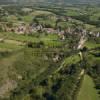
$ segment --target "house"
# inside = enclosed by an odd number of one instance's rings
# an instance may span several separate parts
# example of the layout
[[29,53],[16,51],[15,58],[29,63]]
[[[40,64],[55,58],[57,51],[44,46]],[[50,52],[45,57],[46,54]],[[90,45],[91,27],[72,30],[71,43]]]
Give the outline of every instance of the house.
[[15,33],[20,34],[24,34],[26,30],[26,26],[24,25],[20,25],[16,28]]
[[100,37],[100,33],[99,31],[96,35],[96,37]]
[[44,31],[48,33],[57,33],[57,31],[52,28],[44,28]]
[[90,31],[89,34],[92,35],[94,33]]
[[72,18],[70,17],[66,17],[66,21],[72,21]]
[[82,31],[82,34],[86,36],[87,32],[84,28]]
[[32,12],[32,9],[30,8],[22,8],[21,10],[26,13]]
[[5,40],[2,38],[0,38],[0,42],[3,42]]
[[53,59],[54,62],[58,62],[60,58],[59,55],[55,55],[55,57]]

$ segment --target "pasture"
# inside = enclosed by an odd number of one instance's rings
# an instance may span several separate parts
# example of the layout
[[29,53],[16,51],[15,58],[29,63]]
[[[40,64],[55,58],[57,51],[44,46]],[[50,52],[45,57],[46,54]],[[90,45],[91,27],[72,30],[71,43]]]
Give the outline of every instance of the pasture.
[[87,75],[85,75],[83,81],[82,85],[80,89],[80,91],[78,95],[77,100],[99,100],[99,95],[97,94],[97,90],[95,89],[95,85],[91,77]]

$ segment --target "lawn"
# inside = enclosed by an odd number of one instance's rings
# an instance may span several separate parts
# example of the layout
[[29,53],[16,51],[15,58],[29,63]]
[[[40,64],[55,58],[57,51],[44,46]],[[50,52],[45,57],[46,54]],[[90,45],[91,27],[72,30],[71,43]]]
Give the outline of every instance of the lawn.
[[94,88],[95,86],[93,81],[91,77],[87,75],[85,75],[84,78],[80,91],[78,95],[77,100],[99,100],[99,95],[97,93],[96,89]]

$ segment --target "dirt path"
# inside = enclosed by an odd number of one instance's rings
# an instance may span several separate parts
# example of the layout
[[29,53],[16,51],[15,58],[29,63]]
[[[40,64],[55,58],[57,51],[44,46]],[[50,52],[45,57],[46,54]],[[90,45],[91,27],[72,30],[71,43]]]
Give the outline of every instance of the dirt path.
[[79,75],[78,79],[79,81],[84,74],[85,74],[85,70],[83,69],[82,69]]
[[82,36],[79,42],[79,44],[77,48],[78,49],[79,49],[83,48],[84,44],[85,43],[87,39],[83,36]]

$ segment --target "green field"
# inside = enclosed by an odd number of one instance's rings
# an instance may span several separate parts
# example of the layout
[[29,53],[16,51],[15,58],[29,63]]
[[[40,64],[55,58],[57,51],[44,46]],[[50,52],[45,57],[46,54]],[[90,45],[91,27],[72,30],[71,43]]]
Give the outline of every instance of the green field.
[[99,100],[99,97],[95,88],[94,89],[95,86],[93,81],[91,77],[87,75],[85,75],[84,78],[80,91],[78,95],[77,100]]
[[[6,32],[8,33],[2,32],[4,33],[0,33],[0,37],[4,38],[4,41],[11,42],[9,43],[10,45],[13,40],[13,44],[16,43],[14,44],[18,43],[23,44],[29,42],[38,43],[36,42],[43,41],[45,46],[54,47],[58,47],[63,45],[65,43],[60,41],[59,40],[59,36],[56,34],[51,34],[46,36],[42,36],[38,37],[25,35],[18,35],[14,33],[12,33]],[[2,42],[1,45],[3,44]],[[8,40],[10,41],[7,41]]]
[[55,73],[59,72],[62,68],[72,64],[75,64],[79,62],[80,61],[80,57],[77,55],[72,55],[72,56],[65,58],[61,65],[55,72]]
[[98,43],[87,41],[85,44],[85,46],[89,49],[91,49],[100,47],[100,44]]
[[22,48],[24,46],[19,46],[14,44],[6,43],[0,43],[0,51],[9,51],[18,50]]

